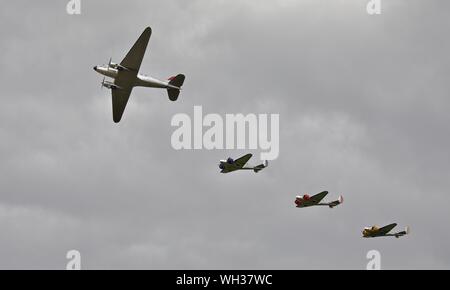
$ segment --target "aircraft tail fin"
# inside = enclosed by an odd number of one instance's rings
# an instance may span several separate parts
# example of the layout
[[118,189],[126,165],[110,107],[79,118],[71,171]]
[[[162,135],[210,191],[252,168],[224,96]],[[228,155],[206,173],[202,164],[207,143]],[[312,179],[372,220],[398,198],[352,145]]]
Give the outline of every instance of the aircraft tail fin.
[[399,232],[393,235],[397,238],[402,237],[400,236],[408,235],[410,233],[410,229],[409,226],[407,226],[404,231]]
[[170,78],[169,79],[169,84],[173,86],[179,87],[180,89],[183,84],[185,79],[185,75],[183,74],[179,74]]
[[338,199],[338,200],[331,202],[329,205],[330,208],[333,208],[343,203],[344,201],[343,197],[341,194]]
[[172,101],[176,101],[179,95],[181,87],[183,84],[185,79],[185,75],[181,74],[177,74],[179,75],[169,78],[169,85],[176,87],[178,88],[168,88],[167,90],[169,98]]
[[266,159],[263,164],[258,165],[253,168],[255,169],[253,169],[255,173],[256,173],[265,168],[268,166],[268,162]]

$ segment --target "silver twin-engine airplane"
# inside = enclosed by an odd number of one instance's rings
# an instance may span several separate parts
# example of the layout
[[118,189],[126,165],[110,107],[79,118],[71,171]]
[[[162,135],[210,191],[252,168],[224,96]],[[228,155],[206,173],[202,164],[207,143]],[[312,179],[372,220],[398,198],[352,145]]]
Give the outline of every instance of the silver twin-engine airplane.
[[185,78],[182,73],[168,79],[168,81],[163,81],[144,75],[138,73],[152,32],[151,28],[147,27],[127,54],[120,64],[114,63],[110,61],[106,66],[95,66],[94,70],[103,75],[114,79],[114,81],[108,81],[104,78],[102,82],[102,86],[111,89],[112,95],[113,121],[117,123],[120,121],[133,88],[137,86],[168,89],[167,90],[170,101],[176,101],[178,97]]

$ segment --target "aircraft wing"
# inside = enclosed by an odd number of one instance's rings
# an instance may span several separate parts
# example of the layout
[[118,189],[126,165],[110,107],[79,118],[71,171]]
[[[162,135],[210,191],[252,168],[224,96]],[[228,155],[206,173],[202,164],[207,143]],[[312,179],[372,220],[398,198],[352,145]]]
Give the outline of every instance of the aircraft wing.
[[128,101],[130,95],[132,90],[131,86],[130,88],[118,89],[113,89],[112,92],[112,102],[113,116],[113,120],[116,124],[120,121]]
[[238,168],[242,168],[248,161],[252,156],[252,154],[247,154],[235,160],[234,163]]
[[315,204],[321,202],[325,197],[328,193],[328,191],[324,191],[322,192],[321,192],[311,197],[311,198],[307,201]]
[[150,27],[147,27],[141,35],[127,54],[120,64],[120,65],[125,67],[133,71],[138,72],[140,68],[143,59],[152,31]]
[[390,232],[393,228],[397,226],[397,224],[395,223],[391,223],[393,224],[390,224],[379,229],[376,233],[378,235],[384,235]]

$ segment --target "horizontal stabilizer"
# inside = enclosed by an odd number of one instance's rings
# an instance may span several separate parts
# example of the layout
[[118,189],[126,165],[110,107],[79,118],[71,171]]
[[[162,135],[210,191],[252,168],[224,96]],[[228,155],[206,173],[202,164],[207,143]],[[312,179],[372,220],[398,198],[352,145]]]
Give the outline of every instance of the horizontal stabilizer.
[[176,101],[178,98],[180,91],[179,89],[167,89],[168,95],[170,100],[172,101]]
[[342,196],[343,195],[339,196],[338,200],[331,202],[329,205],[330,208],[333,208],[343,203],[344,200]]
[[265,168],[268,166],[268,162],[266,159],[263,164],[258,165],[253,168],[255,169],[253,169],[255,173],[256,173]]
[[[172,87],[167,89],[168,95],[170,100],[172,101],[176,101],[178,98],[180,91],[180,89],[183,84],[185,79],[185,75],[181,74],[177,74],[179,75],[169,78],[169,85],[174,87]],[[172,88],[175,87],[177,88]]]

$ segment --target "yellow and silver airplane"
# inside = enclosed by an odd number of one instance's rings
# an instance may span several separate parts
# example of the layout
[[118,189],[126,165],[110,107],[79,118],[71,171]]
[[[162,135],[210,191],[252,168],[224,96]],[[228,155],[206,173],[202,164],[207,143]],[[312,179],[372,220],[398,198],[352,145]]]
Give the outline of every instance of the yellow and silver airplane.
[[364,228],[362,232],[363,237],[366,238],[380,237],[393,236],[397,238],[409,234],[409,227],[406,227],[404,231],[402,231],[395,233],[389,233],[393,228],[397,226],[397,224],[395,223],[391,223],[393,224],[390,224],[380,228],[376,226],[368,227]]

